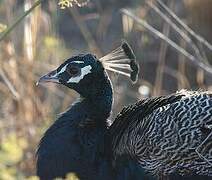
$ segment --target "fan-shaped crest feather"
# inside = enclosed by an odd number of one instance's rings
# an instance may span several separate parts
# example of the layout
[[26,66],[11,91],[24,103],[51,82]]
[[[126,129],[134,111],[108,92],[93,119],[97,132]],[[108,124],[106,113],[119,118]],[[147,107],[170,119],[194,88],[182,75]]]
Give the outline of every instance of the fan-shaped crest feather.
[[123,42],[121,46],[101,58],[100,59],[100,60],[105,68],[107,70],[118,73],[124,75],[128,77],[134,82],[138,81],[137,80],[139,69],[139,68],[136,62],[136,58],[133,52],[133,51],[127,42]]

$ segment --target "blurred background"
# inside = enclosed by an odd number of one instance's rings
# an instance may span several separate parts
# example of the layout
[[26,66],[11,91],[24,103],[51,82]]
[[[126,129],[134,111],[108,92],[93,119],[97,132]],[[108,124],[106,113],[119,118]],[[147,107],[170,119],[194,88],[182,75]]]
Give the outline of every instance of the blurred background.
[[120,75],[109,73],[114,86],[114,96],[115,100],[111,117],[112,120],[124,106],[146,97],[169,94],[181,89],[203,90],[212,90],[212,44],[212,4],[212,0],[95,0],[91,0],[87,3],[83,0],[78,1],[78,4],[71,0],[54,0],[36,1],[41,3],[15,25],[11,32],[5,34],[9,27],[31,7],[35,4],[36,0],[0,0],[0,180],[27,179],[34,179],[36,156],[36,149],[40,139],[45,131],[54,121],[59,113],[63,112],[78,96],[75,92],[66,88],[52,84],[36,87],[36,81],[41,75],[55,68],[67,58],[80,53],[91,52],[100,57],[119,46],[122,39],[127,40],[135,52],[140,68],[139,78],[137,84],[132,84],[129,79]]

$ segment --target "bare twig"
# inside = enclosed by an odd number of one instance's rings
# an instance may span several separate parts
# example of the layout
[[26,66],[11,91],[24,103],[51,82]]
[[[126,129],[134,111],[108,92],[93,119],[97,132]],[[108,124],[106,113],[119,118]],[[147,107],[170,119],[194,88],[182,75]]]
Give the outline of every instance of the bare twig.
[[212,74],[212,69],[211,67],[206,65],[202,62],[201,62],[195,57],[184,49],[178,45],[170,39],[168,38],[163,34],[149,24],[145,21],[134,15],[133,13],[126,9],[122,9],[122,13],[126,14],[127,15],[133,19],[133,20],[137,22],[137,24],[142,26],[144,27],[153,34],[157,37],[165,41],[172,47],[179,52],[185,56],[193,63],[199,67],[205,70],[206,73]]
[[208,61],[204,59],[201,55],[200,51],[197,46],[193,43],[191,38],[185,33],[174,23],[173,23],[171,19],[160,10],[157,6],[152,3],[148,1],[147,0],[147,4],[162,18],[174,29],[172,30],[175,30],[183,39],[185,41],[189,44],[194,51],[196,55],[196,57],[200,60],[204,62]]
[[[185,85],[186,87],[190,87],[189,81],[187,77],[186,78],[185,74],[183,74],[180,72],[172,68],[165,65],[164,68],[164,73],[176,79],[177,79],[181,86]],[[145,64],[148,63],[153,63],[151,62],[157,63],[157,60],[155,59],[148,59],[150,60],[145,60],[141,62]],[[138,82],[141,84],[142,84],[143,80],[142,78],[142,82]],[[152,86],[151,86],[152,88],[151,89],[154,87]]]
[[11,92],[15,98],[15,99],[19,100],[17,99],[20,99],[20,95],[19,94],[15,89],[15,88],[9,80],[6,75],[2,69],[0,69],[0,75],[7,86],[8,88]]
[[209,49],[212,51],[212,46],[209,42],[199,35],[195,33],[192,29],[183,22],[175,13],[160,0],[156,0],[167,12],[170,16],[176,20],[176,22],[177,22],[192,36],[207,47]]
[[179,71],[175,70],[172,68],[165,66],[164,69],[164,73],[165,73],[170,76],[177,79],[181,86],[183,86],[184,83],[188,88],[190,86],[189,82],[186,76],[185,75],[180,73]]
[[[185,56],[184,56],[181,54],[179,54],[178,59],[179,59],[178,62],[178,70],[180,75],[186,76],[186,67],[185,60]],[[180,89],[189,88],[190,86],[188,83],[187,85],[183,77],[181,76],[182,77],[178,77],[181,79],[182,83],[183,84],[178,84],[178,89]],[[186,48],[187,44],[182,38],[180,41],[180,43],[181,47]]]
[[200,42],[199,41],[197,45],[199,50],[200,50],[201,54],[201,55],[203,58],[204,61],[205,59],[205,63],[210,64],[207,56],[205,52],[205,50],[202,43]]
[[[153,95],[156,95],[161,93],[162,86],[163,82],[163,75],[165,63],[165,59],[167,51],[168,45],[166,42],[162,41],[161,44],[159,57],[159,61],[156,74],[155,87],[153,93]],[[168,37],[170,33],[170,24],[168,23],[164,23],[163,28],[163,34]],[[174,7],[173,6],[173,1],[170,1],[170,6]]]

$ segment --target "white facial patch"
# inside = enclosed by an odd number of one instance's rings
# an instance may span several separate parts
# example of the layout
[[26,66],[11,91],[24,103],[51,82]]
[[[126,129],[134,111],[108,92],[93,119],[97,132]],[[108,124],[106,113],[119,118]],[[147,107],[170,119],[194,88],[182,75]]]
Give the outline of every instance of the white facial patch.
[[80,76],[72,77],[66,82],[69,83],[76,83],[80,82],[80,79],[81,81],[84,77],[86,75],[92,72],[91,71],[92,67],[89,65],[87,66],[86,66],[81,69],[81,73]]

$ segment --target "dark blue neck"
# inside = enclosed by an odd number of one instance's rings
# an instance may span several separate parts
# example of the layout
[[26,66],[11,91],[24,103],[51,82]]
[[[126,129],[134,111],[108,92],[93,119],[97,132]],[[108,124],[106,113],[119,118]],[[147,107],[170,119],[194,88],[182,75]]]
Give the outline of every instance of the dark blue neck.
[[[112,87],[108,78],[102,78],[99,82],[95,81],[95,83],[87,84],[87,90],[82,88],[78,91],[81,95],[81,99],[70,107],[66,112],[62,114],[46,132],[40,143],[38,150],[37,172],[38,176],[44,179],[51,179],[65,176],[68,172],[75,172],[80,179],[101,179],[97,177],[102,173],[107,177],[109,173],[107,172],[109,167],[105,160],[106,153],[104,152],[106,143],[105,140],[105,132],[107,132],[107,119],[109,116],[111,111],[113,99]],[[101,171],[103,167],[105,172]],[[105,179],[111,179],[110,177]]]
[[81,102],[78,103],[83,104],[81,105],[87,108],[83,109],[88,112],[91,119],[98,121],[95,123],[101,123],[105,124],[107,119],[110,115],[112,107],[113,101],[113,93],[111,84],[109,79],[105,79],[100,82],[93,84],[89,86],[90,92],[86,97],[83,97],[81,94]]
[[101,72],[95,79],[94,81],[85,83],[80,88],[76,89],[81,96],[81,100],[78,104],[79,107],[79,103],[83,108],[80,112],[85,112],[87,111],[91,116],[90,118],[104,119],[106,122],[106,120],[110,115],[111,110],[113,102],[113,95],[112,86],[110,81],[106,73],[107,72]]

